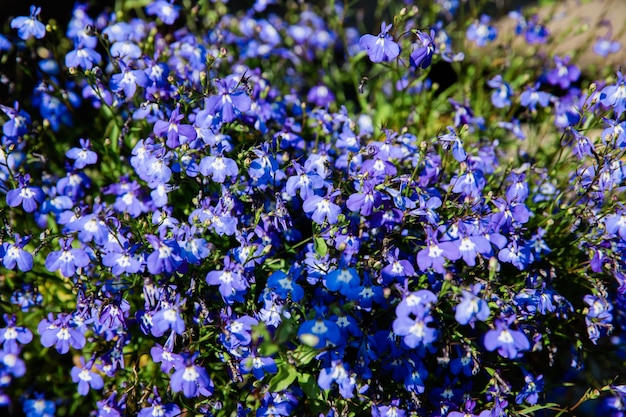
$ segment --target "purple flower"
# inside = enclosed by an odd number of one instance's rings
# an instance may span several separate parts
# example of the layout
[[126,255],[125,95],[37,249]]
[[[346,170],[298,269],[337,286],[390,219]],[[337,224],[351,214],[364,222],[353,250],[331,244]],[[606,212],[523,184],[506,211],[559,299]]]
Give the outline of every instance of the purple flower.
[[488,43],[492,42],[496,39],[497,35],[497,31],[496,27],[489,25],[490,20],[489,16],[482,14],[480,20],[474,22],[468,27],[466,35],[468,40],[475,42],[479,46],[484,46]]
[[498,108],[503,108],[507,107],[511,105],[511,98],[513,95],[513,90],[509,83],[504,82],[502,76],[499,74],[487,82],[487,85],[495,90],[491,96],[491,101],[494,106]]
[[99,64],[102,59],[101,55],[93,49],[85,46],[83,42],[80,42],[75,49],[67,53],[65,60],[65,64],[68,68],[72,68],[79,67],[85,70],[89,70],[93,68],[93,66]]
[[178,17],[179,15],[180,6],[174,5],[173,6],[172,1],[158,0],[146,6],[146,14],[153,16],[156,15],[162,21],[167,25],[172,25]]
[[322,369],[318,378],[318,383],[319,387],[325,390],[330,389],[333,382],[338,384],[340,393],[344,399],[348,399],[354,397],[354,389],[356,385],[356,379],[351,374],[345,364],[339,360],[334,360],[331,365],[331,367]]
[[44,38],[46,31],[45,25],[38,20],[38,16],[42,9],[31,4],[30,11],[30,16],[21,16],[14,18],[11,22],[11,28],[18,30],[18,36],[22,39],[26,40],[33,36],[38,39]]
[[416,32],[417,38],[416,42],[413,46],[413,50],[410,56],[410,63],[412,67],[426,69],[431,65],[433,56],[435,52],[435,44],[434,40],[435,36],[435,32],[431,28],[430,34],[425,33],[418,31]]
[[392,24],[387,25],[385,22],[382,22],[380,35],[376,36],[369,34],[363,35],[360,39],[359,43],[366,51],[371,61],[376,63],[386,61],[390,61],[396,58],[400,52],[400,46],[393,40],[392,36],[388,34],[389,30],[392,28]]
[[80,140],[81,148],[72,148],[66,152],[66,156],[70,159],[74,159],[74,167],[77,169],[81,169],[88,165],[95,164],[98,158],[96,153],[90,150],[90,143],[89,139],[81,139]]
[[427,228],[427,232],[426,247],[417,253],[416,260],[419,267],[422,271],[426,271],[428,268],[432,267],[434,271],[442,274],[445,273],[444,263],[446,258],[452,261],[459,259],[461,255],[458,246],[454,243],[450,241],[438,242],[436,238],[435,233],[432,229]]
[[621,48],[620,42],[609,39],[605,37],[598,37],[592,48],[594,52],[598,55],[602,57],[606,57],[610,54],[618,52]]
[[529,87],[521,94],[520,99],[520,104],[525,107],[529,108],[532,112],[536,111],[537,103],[542,107],[547,107],[549,103],[551,98],[551,94],[541,91],[537,91],[537,86]]
[[35,211],[40,203],[44,201],[45,195],[43,191],[40,187],[30,186],[28,185],[30,181],[30,175],[18,175],[18,188],[9,191],[6,195],[6,202],[11,207],[16,207],[21,205],[24,210],[29,213]]
[[324,180],[315,171],[306,172],[300,164],[294,161],[293,166],[296,171],[296,175],[290,176],[287,180],[285,190],[290,196],[295,196],[298,191],[303,201],[304,200],[315,195],[314,190],[322,188],[324,184]]
[[530,344],[526,336],[522,331],[509,329],[509,325],[515,320],[514,316],[507,319],[495,319],[495,329],[487,332],[484,337],[484,342],[485,348],[489,351],[493,351],[497,349],[499,354],[504,357],[510,359],[514,359],[521,355],[521,352],[530,349]]
[[410,309],[412,314],[408,315],[398,313],[396,308],[397,316],[392,325],[394,333],[403,337],[403,342],[410,348],[414,348],[423,345],[427,345],[433,342],[437,339],[437,330],[428,326],[428,323],[434,322],[428,308],[421,303]]
[[26,372],[26,366],[23,360],[19,357],[17,352],[13,353],[5,350],[1,350],[0,353],[0,364],[3,365],[3,371],[14,376],[18,378],[23,376]]
[[167,137],[166,143],[169,148],[176,148],[182,144],[190,142],[196,139],[197,134],[195,129],[192,125],[180,123],[184,116],[184,114],[180,114],[180,106],[177,106],[172,112],[168,121],[160,120],[156,121],[153,130],[154,134],[159,137]]
[[620,236],[622,240],[626,241],[626,212],[622,212],[620,213],[607,216],[604,221],[605,223],[606,231],[611,234]]
[[27,344],[31,342],[33,336],[31,331],[24,327],[16,326],[16,319],[15,315],[11,316],[5,313],[4,318],[7,325],[6,327],[0,329],[0,342],[3,347],[3,351],[17,354],[19,351],[18,341],[21,344]]
[[330,224],[334,224],[338,222],[338,216],[341,212],[341,208],[336,204],[333,203],[334,198],[339,194],[338,190],[334,192],[330,192],[324,197],[314,195],[306,199],[303,203],[303,209],[311,218],[315,222],[320,225],[326,221]]
[[310,89],[307,95],[307,100],[308,102],[320,107],[325,107],[334,101],[335,97],[331,90],[327,86],[323,85],[317,85]]
[[544,383],[543,379],[543,375],[540,375],[535,378],[532,374],[529,373],[524,370],[524,380],[526,384],[516,397],[516,403],[521,405],[524,401],[531,405],[535,405],[537,403],[539,394],[543,391]]
[[64,354],[68,352],[70,347],[77,349],[81,349],[85,346],[86,340],[82,332],[77,328],[76,324],[70,315],[64,314],[60,314],[56,320],[53,319],[52,313],[50,313],[47,319],[43,319],[38,326],[38,332],[41,336],[41,342],[44,347],[50,347],[54,345],[56,349],[59,353]]
[[157,313],[152,316],[152,324],[151,332],[153,336],[157,337],[161,336],[170,329],[177,334],[182,335],[185,330],[185,323],[180,314],[178,305],[184,303],[184,299],[181,303],[177,301],[170,304],[162,305],[161,309]]
[[61,246],[61,250],[52,252],[46,257],[45,266],[51,273],[59,269],[64,277],[72,277],[76,271],[76,269],[88,266],[90,262],[89,256],[87,254],[82,248],[73,248],[71,245],[73,239],[71,238],[66,239],[59,239],[59,245]]
[[153,235],[146,235],[146,239],[152,246],[154,250],[148,257],[146,260],[147,268],[151,274],[160,274],[162,273],[171,274],[179,268],[183,264],[183,260],[180,254],[181,250],[176,240],[172,239],[168,239],[162,240]]
[[219,285],[219,291],[224,299],[229,299],[238,291],[242,291],[247,288],[248,284],[242,275],[243,269],[238,263],[234,262],[227,256],[224,260],[224,270],[216,270],[209,272],[206,276],[206,282],[210,285]]
[[174,340],[173,333],[172,333],[165,344],[165,347],[158,344],[151,348],[150,353],[153,361],[157,363],[161,362],[161,371],[167,374],[173,369],[183,365],[183,357],[180,355],[172,351],[172,347]]
[[104,388],[104,382],[102,378],[98,373],[91,371],[93,363],[91,360],[85,366],[85,361],[83,357],[80,357],[81,367],[74,366],[71,371],[71,375],[73,382],[78,383],[78,394],[86,396],[91,388],[96,390]]
[[180,408],[175,404],[171,403],[163,404],[159,398],[151,401],[150,406],[142,408],[139,412],[138,417],[176,417],[182,415]]
[[474,288],[472,292],[466,290],[462,290],[463,297],[460,303],[456,306],[455,313],[455,318],[459,324],[465,325],[469,323],[472,328],[477,318],[479,321],[486,321],[490,314],[488,303],[475,295],[479,290],[479,286]]
[[20,271],[25,272],[31,270],[33,266],[33,257],[31,253],[23,249],[26,244],[30,241],[30,237],[22,237],[18,234],[14,234],[15,243],[4,242],[0,248],[0,257],[5,268],[10,269],[14,269],[16,265]]
[[619,118],[626,108],[626,78],[619,70],[617,73],[617,80],[615,85],[608,85],[603,88],[600,93],[600,101],[604,107],[612,107],[615,112],[615,117]]
[[235,76],[230,76],[225,79],[216,81],[217,95],[209,97],[206,101],[206,109],[209,113],[214,115],[219,113],[223,122],[228,123],[234,121],[237,117],[251,108],[252,101],[244,89],[240,78]]
[[201,395],[206,396],[210,396],[213,394],[214,386],[208,374],[204,368],[199,366],[194,363],[198,355],[197,353],[193,354],[181,354],[183,360],[178,365],[170,380],[170,386],[173,392],[178,392],[182,391],[184,396],[189,398]]
[[203,158],[200,163],[199,166],[200,173],[205,176],[211,176],[212,180],[218,183],[223,183],[226,179],[226,177],[236,177],[239,171],[235,161],[221,155],[209,156]]
[[549,84],[554,85],[559,85],[563,89],[567,89],[570,85],[570,83],[577,81],[581,74],[580,69],[575,65],[568,65],[570,59],[569,55],[562,59],[562,58],[555,56],[554,61],[557,67],[549,71],[546,77]]
[[31,120],[29,114],[23,110],[20,110],[19,102],[15,102],[14,107],[5,106],[0,104],[0,110],[7,115],[9,119],[3,124],[2,131],[7,137],[12,138],[20,137],[28,133]]
[[110,87],[113,92],[119,93],[124,92],[126,98],[132,98],[135,94],[137,86],[146,87],[148,84],[148,78],[143,70],[133,70],[120,60],[120,65],[122,72],[111,76]]

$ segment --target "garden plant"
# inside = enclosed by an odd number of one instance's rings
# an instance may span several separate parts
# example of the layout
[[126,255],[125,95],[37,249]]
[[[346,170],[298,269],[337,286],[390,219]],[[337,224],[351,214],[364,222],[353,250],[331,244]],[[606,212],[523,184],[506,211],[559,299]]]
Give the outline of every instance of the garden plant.
[[[585,66],[576,60],[583,48],[605,57],[622,52],[610,29],[588,26],[589,42],[562,56],[552,52],[560,40],[531,8],[505,13],[490,2],[468,1],[381,2],[375,12],[350,3],[257,0],[249,9],[237,10],[224,0],[119,0],[112,7],[77,2],[64,23],[48,17],[44,1],[0,23],[0,219],[0,414],[12,416],[371,416],[376,417],[625,416],[626,403],[626,77],[617,66]],[[512,22],[514,33],[499,32],[494,19]]]

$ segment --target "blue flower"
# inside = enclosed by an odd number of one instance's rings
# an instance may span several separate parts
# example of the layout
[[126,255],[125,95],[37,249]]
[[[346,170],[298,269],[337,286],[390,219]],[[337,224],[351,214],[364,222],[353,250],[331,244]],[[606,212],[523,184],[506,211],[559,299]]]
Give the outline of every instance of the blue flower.
[[366,51],[371,61],[376,63],[386,61],[390,61],[396,58],[400,52],[400,46],[393,40],[392,36],[388,34],[389,30],[392,28],[392,24],[387,25],[385,22],[382,22],[380,35],[376,36],[369,34],[363,35],[360,39],[359,43]]
[[71,371],[71,375],[73,382],[78,383],[78,393],[83,396],[87,395],[90,389],[91,388],[96,390],[104,388],[104,382],[101,376],[98,373],[91,371],[93,363],[91,359],[86,365],[84,359],[81,355],[80,360],[81,366],[74,366]]
[[491,101],[494,106],[498,108],[503,108],[507,107],[511,105],[511,98],[513,95],[513,90],[511,86],[503,80],[502,76],[499,74],[487,82],[487,85],[495,90],[491,96]]
[[42,39],[45,35],[46,31],[46,26],[37,19],[42,9],[31,4],[30,11],[30,16],[21,16],[14,18],[11,22],[11,28],[18,30],[18,36],[22,39],[26,40],[32,36],[38,39]]
[[182,362],[176,365],[176,370],[172,375],[170,381],[170,386],[173,392],[178,392],[182,391],[184,396],[189,398],[201,395],[206,396],[210,396],[213,394],[214,386],[212,381],[204,368],[195,364],[198,353],[192,355],[182,353]]
[[14,234],[15,242],[16,243],[4,242],[0,248],[0,257],[5,268],[10,269],[14,269],[16,265],[20,271],[25,272],[31,270],[33,266],[33,258],[32,254],[24,249],[24,246],[30,241],[29,237],[22,237],[18,234]]
[[167,25],[172,25],[178,17],[179,15],[180,6],[173,5],[172,1],[158,0],[146,6],[146,14],[151,15],[156,15],[162,21]]
[[335,346],[339,345],[342,338],[339,327],[334,322],[320,318],[306,321],[300,325],[298,332],[298,338],[304,343],[315,348],[321,349],[330,346]]
[[430,314],[430,310],[423,305],[419,304],[411,309],[412,315],[398,314],[393,323],[393,330],[396,335],[403,336],[403,342],[410,348],[415,348],[419,346],[427,345],[433,342],[437,339],[437,330],[427,326],[434,320]]
[[76,49],[68,52],[65,58],[65,65],[69,68],[79,67],[85,70],[89,70],[93,68],[93,66],[99,64],[102,59],[101,55],[96,51],[86,46],[82,42],[77,45]]
[[343,266],[340,267],[330,272],[326,275],[325,282],[326,287],[331,291],[337,291],[344,295],[350,294],[352,290],[359,287],[360,283],[360,279],[356,269]]
[[339,195],[339,191],[334,192],[330,192],[324,197],[314,195],[306,199],[303,203],[303,209],[317,224],[322,225],[326,221],[330,224],[334,224],[338,222],[338,216],[341,212],[341,208],[333,202],[334,198]]
[[200,173],[205,176],[210,176],[212,180],[218,183],[223,183],[226,179],[226,177],[236,177],[239,171],[236,162],[229,158],[219,155],[214,156],[212,155],[203,158],[200,163],[199,166]]
[[488,43],[492,42],[496,39],[497,35],[497,30],[495,26],[489,25],[490,17],[486,15],[481,15],[480,21],[474,22],[468,27],[466,36],[468,40],[473,41],[479,46],[484,46]]
[[476,320],[486,321],[490,314],[490,310],[487,302],[476,296],[480,286],[477,284],[478,287],[474,287],[472,292],[466,290],[462,290],[463,297],[461,302],[456,306],[455,317],[458,323],[464,325],[469,324],[472,328]]
[[56,407],[54,401],[45,400],[43,396],[36,394],[36,399],[28,399],[24,401],[23,407],[23,411],[26,417],[50,417],[55,415]]
[[90,261],[89,257],[83,249],[79,248],[73,248],[71,245],[73,239],[71,238],[66,239],[59,239],[59,245],[61,246],[61,250],[52,252],[46,257],[45,264],[46,269],[51,272],[58,270],[60,270],[62,275],[66,277],[72,277],[75,273],[77,268],[85,267],[89,265]]
[[330,389],[333,382],[338,384],[340,393],[343,398],[348,399],[354,397],[354,389],[356,385],[356,378],[349,373],[349,369],[341,360],[333,360],[331,366],[332,367],[322,369],[318,378],[318,383],[319,387],[325,390]]
[[209,97],[206,101],[206,110],[211,114],[215,115],[219,114],[221,120],[225,123],[229,123],[233,121],[243,113],[251,109],[252,101],[244,89],[240,77],[232,75],[222,80],[216,80],[217,91],[217,95]]
[[511,317],[507,319],[500,318],[495,320],[495,329],[487,332],[484,337],[484,346],[489,351],[493,351],[497,349],[499,354],[504,357],[510,359],[515,359],[522,355],[522,351],[530,349],[530,344],[527,337],[522,331],[509,329],[509,327],[515,317]]
[[18,175],[18,188],[9,191],[6,195],[6,202],[11,207],[16,207],[21,205],[25,212],[31,213],[36,210],[39,204],[43,202],[45,195],[43,191],[40,187],[33,186],[29,186],[30,179],[30,175]]
[[413,50],[410,56],[410,63],[413,67],[425,69],[431,65],[433,56],[435,52],[435,32],[431,28],[430,34],[425,33],[418,31],[416,33],[417,38],[416,42],[413,46]]
[[543,375],[540,375],[535,378],[532,374],[524,370],[524,377],[525,385],[523,389],[517,394],[516,399],[516,404],[521,404],[525,401],[530,405],[534,405],[537,403],[539,394],[543,391],[544,383],[543,379]]

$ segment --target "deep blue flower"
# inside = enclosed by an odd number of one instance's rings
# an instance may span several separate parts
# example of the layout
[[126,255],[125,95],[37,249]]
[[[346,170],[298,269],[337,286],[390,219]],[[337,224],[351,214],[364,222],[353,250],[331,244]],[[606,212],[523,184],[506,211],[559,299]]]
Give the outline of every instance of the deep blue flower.
[[72,148],[67,151],[66,154],[67,157],[74,160],[74,167],[78,169],[82,169],[87,165],[95,164],[97,161],[97,154],[90,149],[90,143],[89,139],[82,139],[81,137],[80,142],[81,148]]
[[100,63],[102,59],[101,55],[97,51],[86,46],[82,42],[77,45],[75,49],[67,53],[65,59],[65,63],[66,67],[71,68],[79,67],[85,70],[89,70]]
[[326,287],[331,291],[337,291],[344,295],[350,294],[353,289],[359,287],[360,283],[360,279],[356,269],[345,266],[340,266],[340,267],[330,272],[326,275],[325,282]]
[[329,368],[322,369],[318,378],[318,383],[319,387],[325,390],[330,389],[333,382],[337,383],[341,396],[346,399],[352,398],[354,395],[354,389],[356,385],[356,378],[350,374],[350,369],[341,360],[334,360]]
[[35,394],[36,399],[25,399],[23,406],[23,411],[26,417],[50,417],[55,415],[56,407],[54,401],[46,400],[45,401],[44,397],[38,394]]
[[41,8],[31,5],[30,10],[30,17],[23,16],[15,17],[11,22],[11,28],[18,30],[18,36],[22,39],[26,40],[32,36],[38,39],[44,38],[46,32],[46,28],[44,24],[39,21],[38,17],[41,12]]
[[300,325],[298,332],[298,338],[304,343],[308,345],[319,349],[331,346],[338,346],[342,339],[340,329],[334,322],[320,318],[306,321]]
[[410,62],[413,67],[425,69],[431,65],[433,56],[435,52],[435,44],[434,40],[435,36],[435,32],[431,28],[430,34],[419,31],[415,32],[417,37],[416,42],[413,46],[413,49],[410,55]]
[[393,323],[393,330],[396,335],[403,336],[403,342],[410,348],[427,345],[433,342],[437,339],[437,330],[428,326],[428,324],[434,321],[433,317],[429,315],[430,311],[424,305],[419,304],[410,309],[413,314],[410,315],[398,314]]
[[370,34],[366,34],[361,37],[359,43],[366,51],[371,61],[376,63],[386,61],[392,61],[400,54],[400,46],[393,40],[392,36],[388,33],[392,27],[392,23],[388,25],[384,22],[382,22],[380,35],[376,36]]
[[544,383],[543,379],[543,375],[539,375],[535,377],[530,373],[524,370],[524,377],[525,385],[523,389],[518,393],[515,400],[517,404],[522,404],[524,401],[530,405],[534,405],[537,404],[539,394],[543,391]]

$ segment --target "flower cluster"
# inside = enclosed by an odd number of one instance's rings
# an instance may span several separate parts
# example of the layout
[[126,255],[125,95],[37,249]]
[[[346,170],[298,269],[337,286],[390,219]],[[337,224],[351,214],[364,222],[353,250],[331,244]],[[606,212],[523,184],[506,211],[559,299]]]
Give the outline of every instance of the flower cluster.
[[[592,78],[569,56],[501,60],[501,69],[484,52],[499,34],[490,17],[482,13],[465,22],[454,21],[458,2],[435,2],[426,8],[403,8],[376,34],[362,34],[344,22],[355,11],[333,2],[325,10],[294,1],[283,8],[260,0],[250,9],[232,13],[222,1],[200,1],[190,9],[173,0],[117,3],[121,9],[98,11],[78,2],[66,27],[42,22],[47,12],[33,5],[29,15],[11,19],[12,32],[0,35],[0,63],[17,62],[17,68],[1,68],[14,100],[1,103],[0,186],[4,229],[0,233],[0,294],[4,316],[0,330],[0,408],[21,405],[26,416],[75,415],[114,416],[240,415],[505,416],[529,415],[544,408],[568,413],[603,393],[602,415],[622,415],[625,398],[626,314],[626,76],[608,70]],[[514,13],[517,34],[536,49],[552,39],[538,16]],[[442,65],[454,72],[457,80],[446,88],[435,78]],[[610,44],[593,48],[602,56],[619,50]],[[471,42],[457,45],[455,30]]]

